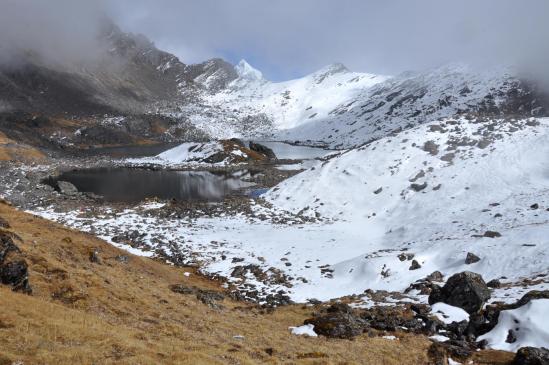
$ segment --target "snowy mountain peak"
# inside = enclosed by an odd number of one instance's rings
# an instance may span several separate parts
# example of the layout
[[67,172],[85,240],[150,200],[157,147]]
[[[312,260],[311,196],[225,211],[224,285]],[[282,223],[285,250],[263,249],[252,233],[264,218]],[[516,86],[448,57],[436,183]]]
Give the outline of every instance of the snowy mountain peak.
[[239,77],[239,78],[244,79],[251,81],[255,80],[259,81],[263,81],[264,79],[262,72],[256,69],[247,62],[246,60],[242,59],[235,67],[235,71],[236,71]]
[[331,64],[326,66],[314,73],[317,74],[333,74],[350,72],[350,71],[344,64],[340,63],[333,63]]
[[334,63],[324,67],[313,74],[312,75],[317,84],[321,83],[328,78],[335,75],[345,74],[351,71],[344,65],[340,63]]

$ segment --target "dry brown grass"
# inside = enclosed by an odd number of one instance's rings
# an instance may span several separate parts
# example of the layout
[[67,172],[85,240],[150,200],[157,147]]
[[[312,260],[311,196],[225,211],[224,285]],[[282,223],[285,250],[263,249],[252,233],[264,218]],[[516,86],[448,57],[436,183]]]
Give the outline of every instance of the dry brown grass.
[[17,161],[24,162],[41,161],[46,158],[44,154],[38,150],[29,146],[20,144],[10,139],[4,134],[0,131],[0,161]]
[[[290,306],[266,313],[246,304],[225,300],[222,309],[214,310],[199,302],[194,296],[177,294],[169,291],[169,285],[178,283],[219,290],[216,283],[193,273],[190,277],[184,277],[183,272],[190,269],[175,268],[149,259],[132,256],[126,265],[117,261],[113,257],[127,254],[92,236],[67,229],[48,221],[18,211],[0,202],[0,216],[8,220],[13,229],[23,240],[17,243],[23,251],[29,264],[31,284],[34,290],[33,296],[15,293],[4,287],[0,289],[0,365],[21,361],[25,364],[265,364],[427,364],[427,349],[430,343],[425,337],[399,334],[399,341],[363,336],[352,341],[290,336],[288,326],[301,324],[311,313],[311,309],[300,306]],[[102,264],[90,263],[89,254],[93,249],[100,249]],[[270,356],[266,349],[274,349]],[[245,339],[234,339],[239,334]]]

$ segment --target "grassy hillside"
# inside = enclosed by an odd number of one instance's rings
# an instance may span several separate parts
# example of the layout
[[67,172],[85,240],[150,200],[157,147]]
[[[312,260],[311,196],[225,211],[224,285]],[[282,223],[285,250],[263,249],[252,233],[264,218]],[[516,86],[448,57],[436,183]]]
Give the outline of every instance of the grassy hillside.
[[[426,364],[429,342],[426,338],[403,335],[397,342],[378,337],[361,337],[354,341],[298,337],[290,334],[288,326],[299,325],[311,314],[313,307],[291,306],[271,311],[261,310],[251,305],[226,299],[220,303],[221,308],[215,309],[204,304],[193,295],[185,295],[172,292],[169,287],[173,284],[182,284],[212,290],[220,290],[218,284],[194,273],[189,269],[172,267],[150,259],[133,256],[89,235],[73,231],[16,210],[4,203],[0,203],[0,216],[9,222],[12,231],[22,238],[16,241],[29,265],[33,296],[12,292],[8,287],[0,287],[0,364],[10,364],[19,361],[25,364],[58,364],[93,363],[150,364],[167,363],[218,364],[295,363]],[[101,263],[92,262],[89,255],[96,250]],[[129,257],[126,263],[118,257],[122,255]],[[183,272],[192,272],[186,277]]]

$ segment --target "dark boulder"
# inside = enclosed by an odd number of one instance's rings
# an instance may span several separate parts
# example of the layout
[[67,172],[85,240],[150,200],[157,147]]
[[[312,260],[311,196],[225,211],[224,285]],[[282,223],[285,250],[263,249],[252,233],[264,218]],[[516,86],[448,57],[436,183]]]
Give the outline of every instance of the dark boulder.
[[545,348],[523,347],[518,350],[514,359],[512,363],[514,365],[549,365],[549,349]]
[[0,232],[0,284],[7,285],[11,287],[13,291],[18,291],[29,294],[33,292],[29,284],[28,273],[28,267],[21,252],[14,242],[12,238],[8,233]]
[[336,304],[327,309],[326,313],[316,315],[312,318],[305,320],[303,324],[312,324],[316,333],[328,337],[332,338],[351,339],[363,333],[366,326],[366,322],[353,312],[353,311],[348,305],[342,304]]
[[484,237],[491,238],[498,238],[502,236],[499,232],[495,231],[486,231],[483,235]]
[[412,260],[411,267],[410,265],[409,270],[416,270],[421,268],[421,266],[417,260]]
[[427,274],[426,280],[431,281],[439,281],[437,282],[443,281],[443,274],[439,271],[434,271],[434,272],[428,275]]
[[490,297],[490,290],[480,275],[469,271],[465,271],[454,275],[450,277],[444,287],[434,287],[429,297],[429,304],[433,304],[437,302],[443,302],[450,305],[462,308],[469,313],[476,313]]
[[76,195],[78,194],[78,190],[75,185],[69,182],[65,181],[58,181],[57,183],[58,191],[62,194],[70,196]]
[[501,282],[497,279],[493,279],[488,282],[487,285],[490,288],[500,288],[501,286]]
[[249,149],[265,156],[269,159],[272,160],[276,160],[277,158],[273,150],[270,148],[258,143],[250,142],[249,145]]
[[421,184],[414,183],[410,185],[410,188],[415,191],[418,192],[425,189],[427,186],[427,182],[425,182]]
[[469,265],[480,261],[482,259],[476,255],[470,252],[468,252],[465,260],[465,264]]

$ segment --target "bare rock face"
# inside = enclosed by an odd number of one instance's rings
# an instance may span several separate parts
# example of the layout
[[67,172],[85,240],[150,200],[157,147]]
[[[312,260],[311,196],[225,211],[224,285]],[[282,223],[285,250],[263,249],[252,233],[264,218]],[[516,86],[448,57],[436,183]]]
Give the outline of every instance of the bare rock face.
[[9,233],[0,232],[0,284],[7,285],[11,287],[14,291],[18,291],[29,294],[32,293],[28,278],[28,267],[26,262],[23,257],[21,252],[14,242]]
[[450,277],[445,285],[441,288],[437,286],[431,293],[429,297],[429,304],[433,304],[439,302],[443,302],[450,305],[462,308],[469,313],[474,313],[480,310],[485,302],[491,297],[490,290],[480,275],[469,271],[465,271],[454,275]]

